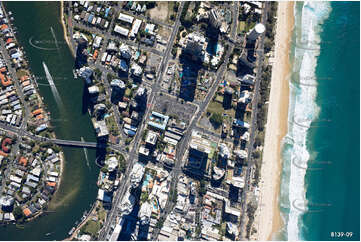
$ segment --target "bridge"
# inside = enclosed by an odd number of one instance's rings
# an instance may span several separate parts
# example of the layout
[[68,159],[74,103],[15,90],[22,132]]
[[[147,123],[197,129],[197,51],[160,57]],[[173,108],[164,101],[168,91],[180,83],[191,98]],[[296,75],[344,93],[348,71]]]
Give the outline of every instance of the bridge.
[[45,141],[49,142],[62,146],[67,146],[91,148],[106,148],[108,144],[104,143],[88,142],[84,141],[65,140],[57,139],[48,139]]
[[41,136],[22,130],[21,128],[6,124],[2,123],[0,123],[0,128],[4,130],[6,132],[11,132],[17,135],[22,136],[26,136],[34,140],[42,142],[49,142],[62,146],[78,147],[83,148],[104,148],[108,147],[121,152],[127,152],[125,148],[125,147],[118,145],[105,143],[91,142],[82,141],[70,140],[54,139],[48,138]]

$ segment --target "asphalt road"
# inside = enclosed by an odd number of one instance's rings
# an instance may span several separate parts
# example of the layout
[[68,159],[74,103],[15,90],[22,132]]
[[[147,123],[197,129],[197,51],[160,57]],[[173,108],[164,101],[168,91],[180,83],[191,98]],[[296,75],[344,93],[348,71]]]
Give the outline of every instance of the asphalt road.
[[[20,102],[23,108],[22,118],[19,130],[19,134],[18,138],[19,140],[14,147],[11,152],[14,154],[18,155],[19,148],[19,144],[20,144],[24,135],[24,132],[26,132],[28,119],[30,114],[30,112],[28,104],[25,100],[24,94],[21,87],[18,79],[16,75],[16,71],[14,67],[12,67],[12,64],[11,59],[8,52],[5,47],[5,42],[3,38],[1,38],[0,41],[0,49],[5,62],[15,87],[15,89],[20,100]],[[6,169],[5,174],[3,174],[3,181],[9,180],[8,179],[9,173],[11,169]],[[13,32],[11,23],[8,24],[11,25],[11,31],[14,35],[13,37],[16,41],[16,37]],[[8,20],[9,19],[6,11],[2,11]],[[2,10],[4,8],[1,3]],[[12,161],[13,164],[16,161]]]
[[[223,77],[228,64],[229,59],[234,47],[231,43],[225,54],[224,62],[218,69],[216,75],[216,79],[213,84],[211,88],[203,102],[199,105],[195,115],[193,118],[182,139],[179,143],[177,148],[176,157],[176,163],[170,175],[171,177],[171,181],[170,190],[174,191],[176,186],[178,182],[179,176],[182,172],[181,168],[183,165],[182,160],[183,162],[183,156],[188,146],[191,135],[193,130],[194,130],[199,119],[214,95]],[[166,216],[170,213],[174,205],[174,203],[168,198],[165,208],[163,212],[160,217],[165,220]],[[155,228],[153,234],[152,240],[156,240],[159,234],[160,230],[161,229]]]
[[[106,240],[109,235],[111,231],[111,225],[115,223],[115,219],[117,216],[118,211],[117,207],[123,197],[125,193],[129,188],[129,175],[130,171],[137,159],[138,154],[137,153],[140,138],[145,126],[144,120],[148,118],[151,108],[147,108],[143,121],[133,141],[133,145],[128,158],[129,163],[124,177],[120,183],[124,185],[119,188],[113,201],[113,205],[111,210],[108,215],[102,230],[101,230],[99,235],[98,240]],[[150,105],[152,105],[155,96],[158,92],[160,88],[159,85],[165,69],[164,66],[168,63],[169,57],[170,52],[173,45],[174,39],[178,31],[180,24],[180,14],[182,9],[184,5],[183,1],[180,6],[173,30],[162,60],[160,67],[159,75],[157,76],[157,80],[152,86],[152,90],[148,100]]]
[[[258,47],[256,53],[257,51],[257,68],[255,85],[254,92],[254,96],[252,102],[252,111],[250,137],[248,144],[248,164],[246,172],[245,187],[242,194],[242,209],[240,223],[239,227],[241,232],[239,238],[241,240],[245,239],[242,234],[243,230],[242,230],[245,226],[245,218],[247,206],[246,202],[247,200],[247,193],[250,189],[250,176],[255,162],[252,156],[255,136],[256,131],[257,127],[257,112],[259,96],[259,89],[263,67],[264,55],[264,43],[265,33],[263,33],[259,39]],[[265,1],[263,11],[262,18],[261,22],[265,25],[269,9],[269,3]]]

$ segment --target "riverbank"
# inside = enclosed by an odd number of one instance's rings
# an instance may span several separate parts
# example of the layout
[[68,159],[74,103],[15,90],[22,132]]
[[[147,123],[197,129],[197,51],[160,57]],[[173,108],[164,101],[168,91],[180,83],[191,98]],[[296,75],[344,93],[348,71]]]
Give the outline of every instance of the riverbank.
[[[28,58],[25,54],[22,61],[23,63],[20,70],[14,71],[15,75],[13,77],[15,80],[15,77],[19,85],[23,79],[24,80],[32,81],[35,86],[36,91],[32,94],[36,96],[38,110],[46,110],[49,108],[44,104],[43,98],[40,94],[39,90],[39,86],[37,78],[31,70]],[[22,106],[25,110],[25,115],[23,116],[23,120],[24,124],[21,124],[21,127],[24,127],[24,131],[29,130],[29,126],[32,122],[31,118],[34,114],[30,111],[35,107],[26,105],[26,99],[22,102]],[[9,23],[9,28],[13,34],[12,38],[18,47],[25,52],[23,47],[17,39],[19,34],[13,30],[14,24],[12,18],[9,18],[7,10],[3,4],[1,4],[5,17]],[[65,159],[61,150],[59,154],[60,171],[58,177],[58,182],[55,192],[48,203],[50,204],[60,186],[61,181],[63,174],[63,168]],[[51,121],[50,112],[46,112],[42,111],[44,116],[43,121],[41,125],[46,124],[49,128],[51,125]],[[42,208],[41,210],[25,220],[29,222],[35,219],[40,216],[45,212]],[[50,138],[56,139],[56,135],[54,131],[50,131],[49,134]],[[37,122],[36,125],[39,125]],[[44,171],[44,167],[42,171]],[[45,174],[42,175],[45,176]]]
[[61,26],[62,24],[64,34],[64,38],[74,58],[75,58],[75,50],[73,49],[68,36],[67,26],[64,17],[64,2],[62,1],[60,1],[60,12]]
[[281,154],[282,140],[287,132],[289,92],[288,80],[290,76],[290,69],[289,56],[294,20],[294,2],[278,2],[276,33],[275,38],[275,60],[272,71],[271,87],[265,138],[265,143],[263,155],[260,184],[260,194],[258,210],[259,216],[257,234],[258,240],[271,240],[275,232],[279,231],[283,224],[279,208],[280,179],[282,167]]
[[61,151],[59,152],[60,162],[60,174],[58,182],[56,192],[55,190],[54,196],[55,196],[61,185],[62,180],[62,176],[64,169],[65,158],[63,152]]
[[76,227],[74,231],[68,238],[64,239],[64,241],[71,241],[75,239],[76,240],[79,232],[84,225],[92,218],[97,215],[97,213],[96,209],[100,204],[101,203],[97,200],[96,200],[92,208],[89,212],[86,218]]
[[[29,62],[29,66],[39,85],[39,93],[43,98],[43,103],[47,106],[46,113],[50,112],[52,129],[59,139],[70,140],[80,140],[80,136],[91,143],[96,141],[94,130],[87,113],[83,113],[83,83],[75,80],[72,72],[75,61],[64,38],[64,32],[61,20],[60,2],[4,2],[7,10],[13,12],[13,24],[17,29],[17,39],[23,47]],[[92,162],[87,166],[84,149],[73,147],[61,147],[66,160],[63,164],[63,174],[61,174],[61,183],[49,204],[47,212],[30,222],[24,224],[23,229],[12,225],[0,228],[3,240],[63,240],[76,222],[96,199],[98,190],[90,180],[95,182],[99,174],[99,170]],[[57,104],[53,91],[49,85],[42,62],[46,63],[60,97],[63,107]],[[87,158],[92,161],[96,159],[96,151],[90,148],[87,152]],[[29,39],[37,42],[36,47],[30,44]],[[64,16],[66,16],[66,3],[64,3]],[[57,162],[58,169],[60,173],[61,164]],[[57,49],[54,41],[58,41]]]

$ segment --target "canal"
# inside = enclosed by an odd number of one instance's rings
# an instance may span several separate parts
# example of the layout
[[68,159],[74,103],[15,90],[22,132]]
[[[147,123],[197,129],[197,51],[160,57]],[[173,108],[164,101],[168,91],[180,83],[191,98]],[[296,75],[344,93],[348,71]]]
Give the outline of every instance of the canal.
[[[11,11],[14,18],[13,24],[16,28],[17,38],[24,50],[32,72],[38,79],[40,93],[48,109],[51,113],[52,123],[57,137],[62,139],[79,140],[83,137],[85,141],[95,141],[96,139],[89,115],[83,108],[83,81],[74,78],[72,70],[74,65],[74,59],[65,41],[63,29],[60,20],[60,2],[4,2],[7,11]],[[65,160],[64,170],[61,185],[49,205],[49,213],[26,224],[23,228],[19,228],[14,225],[8,225],[0,228],[0,240],[62,240],[68,236],[68,232],[82,216],[85,210],[89,210],[91,204],[95,201],[97,193],[96,181],[99,170],[95,164],[95,150],[87,149],[88,163],[82,148],[64,148]],[[59,95],[60,102],[55,99],[54,92],[49,85],[45,74],[43,61],[55,83],[56,91]]]

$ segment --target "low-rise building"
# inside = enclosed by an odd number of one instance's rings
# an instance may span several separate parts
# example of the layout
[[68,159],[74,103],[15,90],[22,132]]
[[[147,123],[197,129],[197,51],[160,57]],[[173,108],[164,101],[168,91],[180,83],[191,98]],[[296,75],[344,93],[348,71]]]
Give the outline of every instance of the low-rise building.
[[125,28],[118,25],[117,24],[114,28],[114,32],[115,32],[123,36],[128,37],[129,33],[129,30]]

